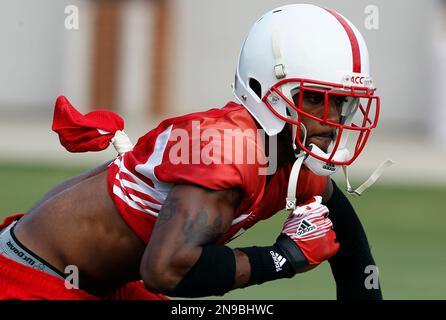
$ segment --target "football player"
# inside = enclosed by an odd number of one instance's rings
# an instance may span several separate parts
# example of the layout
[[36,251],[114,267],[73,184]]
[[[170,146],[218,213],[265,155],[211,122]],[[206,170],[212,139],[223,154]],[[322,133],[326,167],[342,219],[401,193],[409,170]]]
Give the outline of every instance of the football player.
[[[363,228],[352,206],[329,176],[342,166],[346,167],[358,157],[378,119],[379,104],[370,74],[367,47],[359,31],[342,15],[330,9],[303,3],[274,9],[262,16],[251,28],[240,51],[233,88],[237,102],[230,102],[224,107],[168,119],[146,134],[133,146],[123,132],[123,120],[109,111],[96,111],[83,115],[76,111],[66,98],[60,96],[56,103],[53,126],[65,148],[72,152],[96,151],[106,148],[111,142],[120,153],[116,159],[63,183],[46,194],[27,214],[9,217],[0,227],[0,298],[27,299],[162,299],[166,297],[201,297],[224,294],[228,291],[295,275],[309,270],[328,260],[336,282],[338,299],[381,299],[381,289],[367,289],[364,285],[366,266],[375,264]],[[289,213],[275,243],[265,247],[256,246],[232,249],[225,244],[261,220],[266,219],[285,208]],[[67,266],[75,267],[79,274],[78,288],[67,287]],[[347,142],[354,136],[353,148],[349,150]]]

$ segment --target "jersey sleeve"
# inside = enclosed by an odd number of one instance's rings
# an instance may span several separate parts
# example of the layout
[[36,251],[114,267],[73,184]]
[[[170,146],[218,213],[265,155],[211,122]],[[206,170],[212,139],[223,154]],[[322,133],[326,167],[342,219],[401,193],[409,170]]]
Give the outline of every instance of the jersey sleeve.
[[155,174],[157,178],[167,183],[184,184],[192,184],[214,190],[221,190],[233,188],[241,188],[247,197],[251,196],[255,194],[258,188],[259,183],[263,180],[259,173],[260,168],[258,162],[248,163],[246,159],[237,159],[238,153],[244,152],[240,150],[236,150],[234,145],[230,150],[225,140],[225,133],[223,128],[219,127],[215,128],[209,123],[202,123],[199,134],[182,126],[174,125],[170,134],[168,142],[161,163],[155,169]]
[[265,182],[265,175],[259,174],[263,168],[259,161],[247,161],[238,157],[245,147],[250,146],[255,152],[264,150],[248,135],[243,145],[231,144],[225,139],[225,130],[229,130],[242,129],[241,134],[247,129],[256,129],[255,123],[241,106],[236,105],[212,110],[168,119],[139,138],[132,151],[127,152],[117,158],[109,167],[109,192],[123,218],[146,243],[149,239],[152,229],[160,210],[172,187],[176,184],[190,184],[213,190],[222,190],[238,188],[242,191],[242,199],[234,214],[234,219],[238,219],[241,214],[247,214],[262,198]]
[[[164,124],[146,136],[139,140],[127,162],[140,174],[149,178],[154,183],[171,185],[176,184],[191,184],[213,190],[222,190],[234,188],[242,189],[244,199],[255,198],[259,196],[265,181],[265,176],[261,174],[263,166],[263,157],[260,162],[256,157],[261,153],[257,140],[250,136],[246,137],[241,148],[235,141],[228,143],[229,136],[228,132],[237,129],[236,124],[226,117],[205,117]],[[252,157],[248,156],[248,152],[254,152],[256,156]]]
[[[189,140],[192,145],[196,142],[198,147],[196,151],[187,150],[188,146],[184,143],[184,149],[180,146],[184,142],[178,141],[169,141],[160,164],[154,168],[155,176],[160,180],[166,183],[179,184],[192,184],[214,190],[223,190],[243,186],[243,169],[232,163],[216,162],[207,163],[206,159],[200,159],[201,155],[196,156],[195,152],[200,153],[206,146],[197,141]],[[216,157],[220,155],[218,151],[213,155]]]

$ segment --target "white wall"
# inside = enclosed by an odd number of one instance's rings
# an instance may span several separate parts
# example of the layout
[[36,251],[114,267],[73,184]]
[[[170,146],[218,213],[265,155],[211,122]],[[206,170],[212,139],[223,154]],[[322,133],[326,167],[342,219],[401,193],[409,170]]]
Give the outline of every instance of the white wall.
[[[0,140],[0,149],[8,151],[0,153],[0,160],[44,160],[62,154],[56,135],[50,131],[53,105],[56,97],[61,94],[67,95],[81,111],[88,111],[90,98],[91,52],[93,21],[92,0],[1,0],[0,6],[0,135],[12,138]],[[444,63],[442,56],[437,55],[437,63],[433,59],[433,21],[439,8],[434,6],[438,0],[419,1],[415,0],[332,0],[329,5],[349,18],[363,34],[368,44],[372,66],[372,74],[383,102],[379,127],[366,148],[362,157],[368,163],[364,173],[370,172],[377,163],[388,157],[404,162],[399,172],[403,175],[417,166],[425,165],[413,159],[413,151],[430,149],[431,163],[442,161],[444,153],[435,154],[439,144],[433,146],[431,138],[445,132],[442,117],[446,109],[442,92],[444,77],[438,70]],[[272,8],[292,2],[273,0],[172,0],[174,9],[170,51],[166,52],[171,62],[167,70],[169,78],[166,117],[221,106],[233,98],[231,87],[239,49],[249,28],[258,17]],[[151,68],[153,48],[150,27],[154,23],[153,1],[127,0],[123,15],[123,33],[118,94],[119,111],[127,121],[126,129],[134,140],[154,126],[160,117],[147,114],[147,98],[151,84],[148,72]],[[65,6],[70,4],[78,5],[80,12],[80,29],[76,31],[65,30]],[[371,3],[379,8],[379,30],[367,30],[364,25],[366,17],[364,10]],[[96,156],[69,156],[64,153],[63,157],[82,161]],[[446,133],[436,141],[446,146]],[[307,1],[323,5],[324,1]],[[431,177],[438,177],[434,169]],[[30,137],[39,137],[37,142]]]

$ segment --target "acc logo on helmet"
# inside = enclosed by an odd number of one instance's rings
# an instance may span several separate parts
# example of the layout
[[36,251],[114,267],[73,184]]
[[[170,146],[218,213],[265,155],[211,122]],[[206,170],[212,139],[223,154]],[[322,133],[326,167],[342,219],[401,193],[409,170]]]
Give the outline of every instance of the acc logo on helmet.
[[373,85],[372,79],[370,77],[359,74],[349,74],[344,77],[344,81],[343,81],[345,85],[361,85],[365,86],[370,87]]

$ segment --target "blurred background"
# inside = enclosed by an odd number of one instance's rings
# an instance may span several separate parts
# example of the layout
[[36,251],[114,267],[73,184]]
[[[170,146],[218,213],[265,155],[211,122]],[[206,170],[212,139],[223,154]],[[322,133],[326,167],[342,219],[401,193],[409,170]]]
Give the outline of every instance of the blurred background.
[[[53,107],[57,96],[64,95],[83,113],[96,109],[108,109],[118,112],[126,121],[126,131],[134,142],[164,118],[222,106],[233,97],[231,88],[239,49],[250,26],[266,11],[294,1],[254,0],[0,0],[0,137],[0,216],[26,210],[50,188],[71,176],[114,157],[114,150],[85,154],[69,154],[59,144],[57,136],[51,129]],[[357,184],[361,182],[384,160],[391,159],[396,162],[364,196],[352,201],[366,229],[379,268],[385,299],[446,299],[445,211],[442,200],[446,197],[446,15],[446,2],[438,0],[366,0],[305,1],[331,7],[351,20],[364,36],[370,52],[372,76],[382,99],[380,122],[359,159],[352,165],[350,173]],[[313,271],[290,280],[284,280],[229,293],[223,298],[240,299],[335,299],[335,287],[328,265],[323,265]],[[230,245],[268,245],[274,240],[283,220],[284,215],[277,215],[274,219],[259,224]],[[340,186],[346,185],[340,174],[334,177]]]

